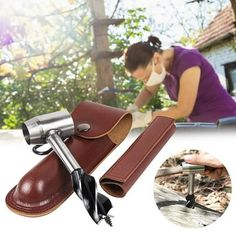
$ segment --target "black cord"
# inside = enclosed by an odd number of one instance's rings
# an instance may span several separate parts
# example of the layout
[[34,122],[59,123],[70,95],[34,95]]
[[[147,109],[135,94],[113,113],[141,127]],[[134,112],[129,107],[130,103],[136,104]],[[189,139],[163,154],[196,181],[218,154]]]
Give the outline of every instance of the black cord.
[[44,145],[35,145],[32,149],[33,152],[38,155],[46,155],[50,153],[53,149],[51,148],[47,149],[49,150],[42,151],[38,151],[38,148],[42,147]]

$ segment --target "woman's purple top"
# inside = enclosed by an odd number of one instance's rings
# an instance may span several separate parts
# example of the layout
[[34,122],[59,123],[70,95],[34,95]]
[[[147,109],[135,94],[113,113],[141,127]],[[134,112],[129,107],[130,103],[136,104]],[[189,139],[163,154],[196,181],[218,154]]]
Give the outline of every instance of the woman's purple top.
[[180,78],[183,72],[189,68],[196,66],[200,66],[201,72],[200,81],[196,101],[192,112],[188,118],[189,121],[206,122],[215,122],[220,118],[232,116],[236,116],[236,103],[233,99],[222,86],[216,73],[210,63],[195,49],[188,49],[177,46],[174,46],[174,57],[171,70],[169,76],[168,74],[163,82],[169,96],[172,100],[177,101],[178,99],[179,84]]

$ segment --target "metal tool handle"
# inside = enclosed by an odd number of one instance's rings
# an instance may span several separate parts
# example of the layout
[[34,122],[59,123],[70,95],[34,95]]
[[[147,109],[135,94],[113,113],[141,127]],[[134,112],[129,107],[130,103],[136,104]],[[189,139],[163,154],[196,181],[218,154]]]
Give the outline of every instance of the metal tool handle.
[[183,162],[182,165],[183,170],[183,174],[198,173],[203,174],[205,170],[205,166],[201,165],[190,164],[185,162]]
[[73,156],[65,144],[62,140],[60,136],[58,135],[57,130],[50,130],[47,137],[47,142],[51,145],[53,149],[56,153],[65,166],[68,170],[70,174],[76,169],[81,169],[80,165],[78,163]]
[[188,195],[193,195],[194,193],[194,185],[195,175],[196,174],[192,173],[188,175]]

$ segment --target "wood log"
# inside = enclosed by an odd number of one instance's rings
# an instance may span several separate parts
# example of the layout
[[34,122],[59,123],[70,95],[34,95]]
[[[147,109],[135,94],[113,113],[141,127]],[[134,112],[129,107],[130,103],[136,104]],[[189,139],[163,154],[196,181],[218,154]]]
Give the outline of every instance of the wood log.
[[186,201],[185,197],[181,196],[173,191],[154,182],[154,195],[157,206],[163,214],[165,216],[172,222],[185,227],[197,228],[205,226],[210,224],[219,218],[223,214],[219,212],[208,208],[197,203],[196,204],[194,209],[189,208],[185,207]]

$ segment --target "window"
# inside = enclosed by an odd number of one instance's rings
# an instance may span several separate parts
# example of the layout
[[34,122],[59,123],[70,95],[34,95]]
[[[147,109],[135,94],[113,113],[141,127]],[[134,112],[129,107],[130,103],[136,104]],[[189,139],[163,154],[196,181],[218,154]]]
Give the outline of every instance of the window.
[[234,96],[236,96],[236,62],[231,62],[233,63],[229,63],[224,65],[226,78],[227,78],[227,89],[230,94]]

